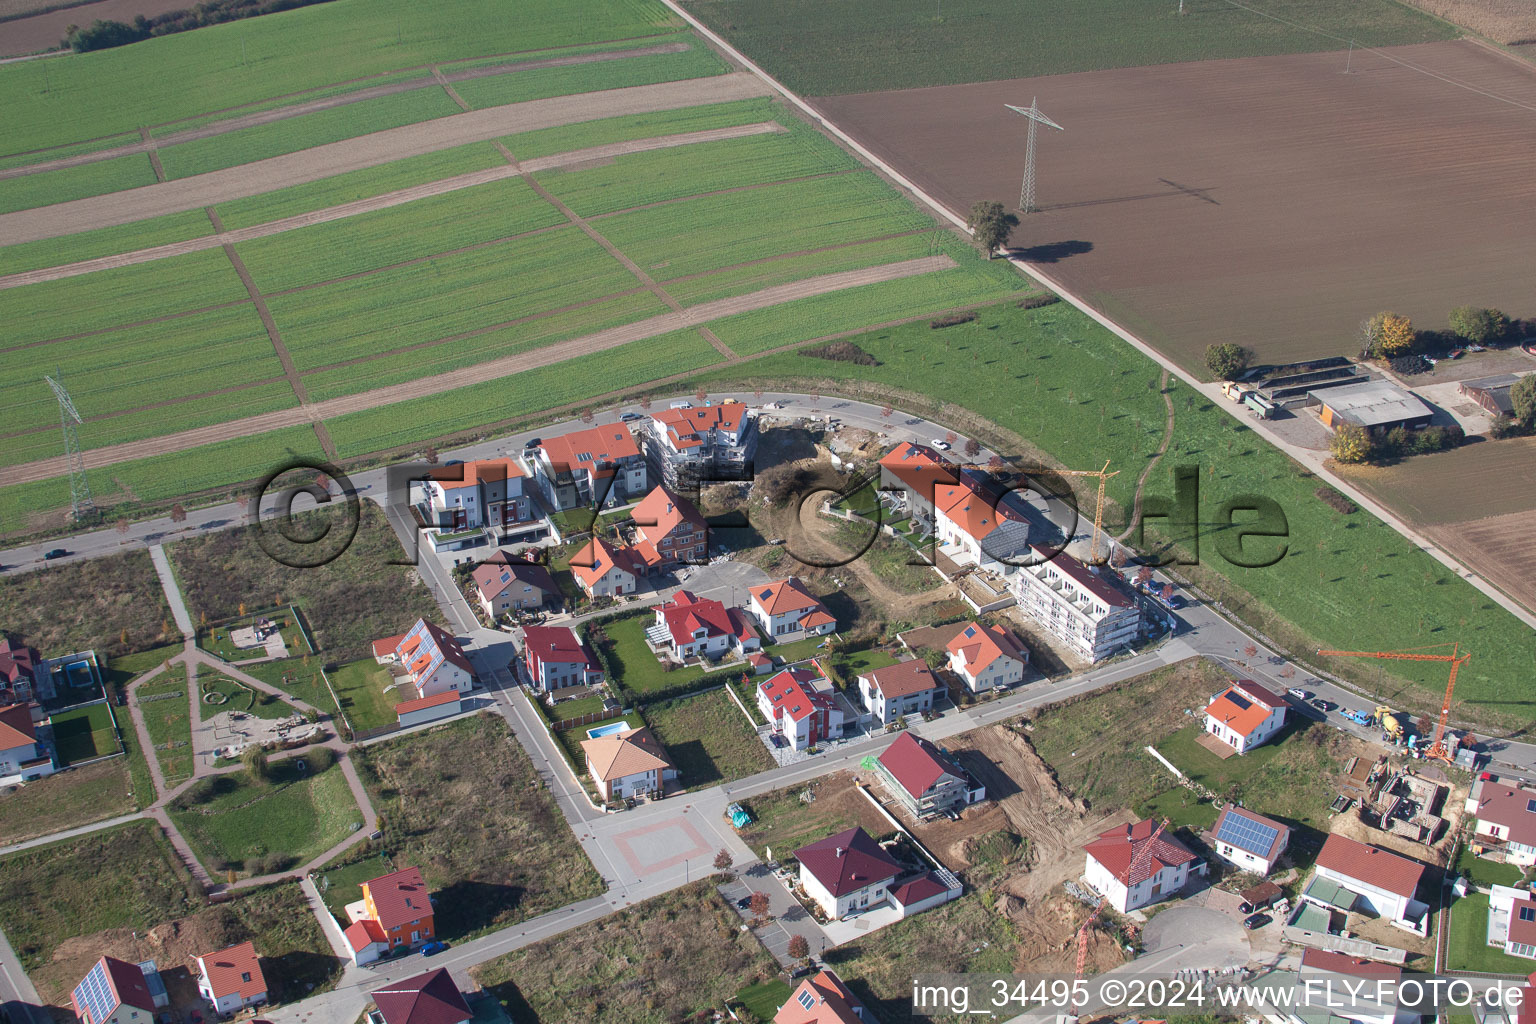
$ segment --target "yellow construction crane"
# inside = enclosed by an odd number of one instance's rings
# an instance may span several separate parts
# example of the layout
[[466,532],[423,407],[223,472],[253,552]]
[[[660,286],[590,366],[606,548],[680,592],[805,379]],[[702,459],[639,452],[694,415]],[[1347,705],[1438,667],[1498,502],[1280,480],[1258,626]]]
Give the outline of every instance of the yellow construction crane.
[[1119,471],[1107,472],[1111,460],[1106,460],[1103,469],[1095,471],[1050,470],[1064,476],[1097,478],[1099,482],[1098,487],[1094,519],[1094,529],[1090,552],[1090,564],[1100,565],[1099,549],[1102,532],[1102,521],[1106,498],[1106,485],[1109,478],[1118,474]]

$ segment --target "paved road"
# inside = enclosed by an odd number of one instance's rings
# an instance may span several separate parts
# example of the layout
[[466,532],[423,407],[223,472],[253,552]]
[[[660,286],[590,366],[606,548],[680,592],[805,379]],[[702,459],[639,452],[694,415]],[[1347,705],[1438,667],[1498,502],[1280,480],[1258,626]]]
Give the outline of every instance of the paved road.
[[34,839],[0,847],[0,857],[107,829],[117,827],[145,817],[143,811],[111,818],[54,833]]

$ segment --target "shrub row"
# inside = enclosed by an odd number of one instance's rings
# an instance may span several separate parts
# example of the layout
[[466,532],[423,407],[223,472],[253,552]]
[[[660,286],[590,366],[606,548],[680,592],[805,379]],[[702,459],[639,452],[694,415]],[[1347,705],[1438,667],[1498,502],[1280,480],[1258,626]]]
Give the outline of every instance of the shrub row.
[[62,43],[78,53],[126,45],[154,37],[177,33],[206,26],[323,3],[328,0],[202,0],[194,8],[172,11],[150,17],[138,15],[131,24],[118,21],[97,19],[88,27],[71,26]]
[[[876,366],[880,365],[878,360],[854,343],[849,341],[835,341],[823,345],[810,347],[799,350],[801,355],[833,361],[840,361],[862,366]],[[970,318],[974,319],[974,314],[970,314]]]
[[1032,295],[1020,300],[1016,304],[1017,308],[1029,310],[1048,306],[1061,301],[1059,296],[1053,293],[1047,293],[1039,295]]
[[974,311],[966,311],[947,315],[930,321],[930,329],[938,329],[963,324],[976,320],[978,314]]

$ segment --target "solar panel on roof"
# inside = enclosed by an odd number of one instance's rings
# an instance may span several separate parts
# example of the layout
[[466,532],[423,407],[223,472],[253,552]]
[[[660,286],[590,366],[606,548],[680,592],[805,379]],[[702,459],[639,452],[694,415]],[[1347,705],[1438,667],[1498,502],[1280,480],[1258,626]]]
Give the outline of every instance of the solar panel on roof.
[[1251,702],[1245,697],[1234,691],[1227,694],[1228,699],[1241,710],[1245,710],[1251,706]]
[[964,635],[968,638],[974,637],[976,633],[975,627],[971,626],[967,626],[964,631]]
[[1267,857],[1279,833],[1276,827],[1255,821],[1245,816],[1235,813],[1229,813],[1225,815],[1217,834],[1217,839],[1254,854]]

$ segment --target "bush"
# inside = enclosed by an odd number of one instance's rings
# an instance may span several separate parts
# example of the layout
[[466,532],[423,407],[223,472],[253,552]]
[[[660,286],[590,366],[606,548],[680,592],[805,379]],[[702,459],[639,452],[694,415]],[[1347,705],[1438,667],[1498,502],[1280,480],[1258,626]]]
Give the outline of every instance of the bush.
[[1490,436],[1494,439],[1503,439],[1526,436],[1536,434],[1536,426],[1526,424],[1519,421],[1502,418],[1494,422],[1490,430]]
[[1432,368],[1422,355],[1412,354],[1414,355],[1401,356],[1390,359],[1388,365],[1393,372],[1402,375],[1412,375],[1426,372]]
[[330,768],[335,764],[336,756],[335,751],[328,747],[315,747],[308,751],[304,757],[312,773],[317,774]]
[[930,321],[930,329],[937,329],[971,322],[977,319],[977,313],[973,311],[965,311],[940,317]]
[[1205,353],[1205,362],[1211,373],[1223,380],[1235,380],[1248,368],[1252,353],[1242,346],[1230,342],[1217,345],[1208,346]]
[[879,366],[878,360],[851,341],[837,341],[799,350],[799,354],[806,356],[834,361],[840,361],[865,366]]
[[328,1],[320,0],[201,0],[195,7],[167,12],[151,17],[137,16],[131,26],[122,22],[97,20],[90,26],[82,30],[72,26],[62,42],[77,52],[84,52],[129,44],[153,37],[177,33],[201,27],[303,7]]
[[1330,442],[1330,452],[1333,458],[1342,464],[1359,464],[1368,461],[1372,455],[1372,445],[1370,437],[1363,428],[1353,424],[1344,424],[1337,429]]
[[1049,292],[1041,295],[1033,295],[1020,300],[1016,304],[1017,308],[1028,310],[1045,307],[1062,301],[1058,295]]

